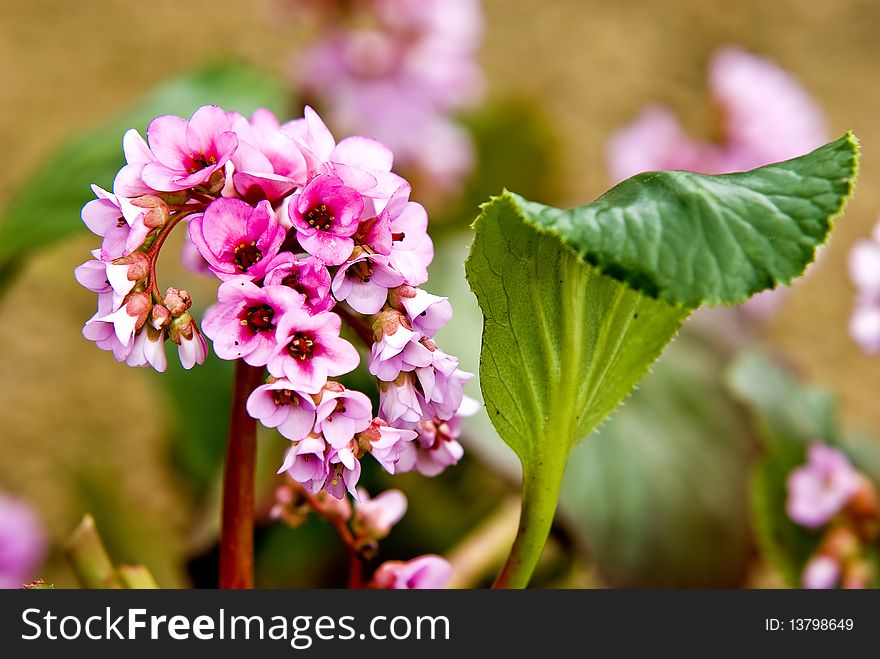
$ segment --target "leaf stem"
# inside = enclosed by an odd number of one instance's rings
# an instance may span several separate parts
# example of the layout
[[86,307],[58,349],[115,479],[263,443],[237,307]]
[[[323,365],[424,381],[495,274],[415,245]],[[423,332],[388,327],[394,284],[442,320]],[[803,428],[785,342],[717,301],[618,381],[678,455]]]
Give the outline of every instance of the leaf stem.
[[520,518],[516,537],[506,562],[493,585],[494,589],[525,588],[529,582],[547,541],[553,521],[563,478],[567,456],[547,456],[544,460],[536,460],[534,472],[524,468],[522,487],[522,497]]
[[86,515],[74,531],[65,548],[65,553],[75,574],[83,587],[93,589],[122,588],[123,586],[98,533],[92,515]]
[[254,588],[253,536],[254,532],[254,488],[256,453],[256,421],[246,412],[246,402],[249,395],[262,381],[263,369],[250,366],[241,360],[236,362],[223,488],[222,519],[220,551],[220,567],[219,584],[221,588],[232,589]]

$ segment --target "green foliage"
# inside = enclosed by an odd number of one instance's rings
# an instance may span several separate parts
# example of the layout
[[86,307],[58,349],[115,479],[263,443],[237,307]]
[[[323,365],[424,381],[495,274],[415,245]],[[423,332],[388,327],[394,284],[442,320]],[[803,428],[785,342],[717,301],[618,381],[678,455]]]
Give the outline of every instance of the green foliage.
[[276,111],[283,110],[286,98],[285,88],[281,82],[264,73],[242,64],[224,63],[212,65],[172,79],[153,90],[122,116],[103,124],[93,132],[74,138],[60,147],[12,198],[0,216],[0,282],[13,274],[17,265],[29,252],[85,230],[79,216],[81,208],[92,196],[89,186],[93,182],[109,189],[117,170],[124,164],[121,142],[125,129],[134,128],[143,131],[152,117],[170,113],[187,117],[199,106],[212,103],[247,114],[257,107],[267,107]]

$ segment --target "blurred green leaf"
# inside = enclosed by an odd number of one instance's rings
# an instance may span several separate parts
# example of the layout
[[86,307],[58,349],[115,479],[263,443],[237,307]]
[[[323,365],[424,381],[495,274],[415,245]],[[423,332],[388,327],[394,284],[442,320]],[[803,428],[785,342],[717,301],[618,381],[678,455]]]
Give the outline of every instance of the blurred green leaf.
[[718,376],[725,358],[710,344],[692,331],[683,331],[627,401],[591,438],[572,451],[559,503],[607,584],[619,587],[729,587],[739,585],[745,576],[751,547],[748,502],[748,482],[751,448],[747,430]]
[[169,113],[187,117],[198,107],[205,104],[215,104],[247,114],[257,107],[266,107],[280,113],[285,107],[287,92],[282,82],[267,74],[244,64],[227,62],[214,64],[165,82],[144,97],[129,111],[87,134],[76,137],[60,147],[12,197],[0,216],[0,280],[8,279],[28,252],[86,230],[79,217],[81,208],[92,196],[89,185],[93,183],[109,188],[117,171],[124,163],[121,145],[124,132],[131,127],[143,131],[150,120],[156,116]]

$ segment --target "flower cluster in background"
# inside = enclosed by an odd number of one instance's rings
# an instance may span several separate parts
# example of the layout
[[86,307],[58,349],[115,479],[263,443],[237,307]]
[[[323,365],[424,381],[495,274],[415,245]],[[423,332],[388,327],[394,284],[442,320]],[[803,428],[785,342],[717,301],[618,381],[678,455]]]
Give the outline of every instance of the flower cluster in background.
[[470,137],[452,118],[451,113],[474,104],[482,94],[483,80],[476,58],[482,34],[482,17],[479,0],[360,0],[343,3],[297,0],[292,4],[300,9],[310,9],[320,19],[319,35],[296,61],[296,81],[302,93],[321,107],[336,130],[368,135],[382,141],[394,151],[400,165],[419,173],[419,178],[438,191],[453,191],[472,167],[474,155]]
[[35,571],[41,564],[46,552],[47,544],[42,528],[33,510],[23,501],[0,494],[0,589],[20,588],[33,577]]
[[[355,497],[361,458],[368,452],[390,473],[415,469],[432,476],[461,458],[459,410],[474,406],[463,394],[463,385],[473,376],[458,369],[458,360],[439,349],[432,337],[453,315],[449,301],[418,288],[428,280],[427,268],[434,256],[425,208],[409,200],[410,184],[392,171],[393,152],[373,139],[352,136],[337,143],[319,116],[308,106],[303,118],[282,124],[267,110],[257,110],[249,119],[214,105],[199,108],[189,120],[167,114],[151,121],[146,141],[133,129],[124,136],[125,165],[116,176],[112,193],[95,187],[97,198],[83,207],[83,221],[104,240],[92,259],[75,270],[78,281],[98,295],[98,312],[86,323],[83,334],[127,364],[166,369],[165,340],[176,343],[185,369],[205,360],[207,344],[190,310],[193,301],[185,290],[158,288],[156,266],[161,247],[176,224],[187,223],[190,242],[184,256],[190,266],[220,279],[216,304],[207,311],[202,326],[219,357],[267,369],[271,377],[248,398],[248,413],[292,442],[281,469],[314,494],[324,489],[340,499],[347,490]],[[343,319],[370,352],[369,371],[378,379],[380,407],[375,417],[369,397],[332,379],[352,371],[361,363],[358,349],[342,335]]]
[[276,502],[269,515],[294,527],[300,526],[310,513],[314,512],[333,525],[358,567],[351,572],[355,580],[350,586],[383,589],[433,589],[443,587],[450,579],[452,568],[448,561],[438,555],[423,555],[407,561],[387,561],[378,566],[369,582],[363,583],[361,564],[374,558],[378,551],[378,544],[405,515],[408,504],[406,496],[399,490],[386,490],[373,499],[360,487],[353,507],[347,499],[338,500],[324,493],[313,494],[294,481],[276,488]]
[[802,585],[807,588],[865,588],[875,579],[866,555],[868,548],[877,538],[880,520],[876,488],[865,476],[854,468],[844,453],[817,441],[808,447],[808,462],[790,473],[787,481],[788,495],[786,507],[789,518],[797,524],[822,534],[818,550],[807,562],[802,577]]
[[858,241],[849,254],[849,266],[851,278],[857,288],[856,306],[850,320],[850,334],[865,353],[873,355],[880,354],[880,222],[875,227],[872,237]]

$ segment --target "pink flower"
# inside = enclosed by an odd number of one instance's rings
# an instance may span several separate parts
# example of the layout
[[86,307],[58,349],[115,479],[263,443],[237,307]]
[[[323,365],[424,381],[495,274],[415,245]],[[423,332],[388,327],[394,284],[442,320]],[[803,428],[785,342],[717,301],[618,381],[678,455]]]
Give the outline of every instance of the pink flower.
[[238,148],[232,157],[235,168],[233,179],[235,190],[246,200],[254,202],[264,199],[276,201],[307,181],[307,167],[305,159],[295,141],[281,130],[278,120],[268,109],[257,109],[249,121],[237,113],[229,112],[232,128],[238,137]]
[[863,351],[871,356],[880,353],[880,304],[858,304],[852,315],[849,324],[850,334]]
[[336,382],[328,382],[324,387],[316,410],[315,433],[322,433],[326,441],[336,450],[347,447],[356,434],[366,429],[370,424],[372,417],[372,405],[370,399],[363,393],[347,389]]
[[369,315],[378,313],[386,302],[389,289],[397,287],[404,283],[404,277],[390,266],[388,258],[378,254],[363,253],[340,266],[333,279],[332,291],[338,301],[345,301],[357,312]]
[[[96,258],[83,263],[74,270],[74,274],[78,283],[89,290],[96,293],[108,293],[112,291],[107,275],[107,263]],[[93,250],[93,255],[97,257],[100,253],[100,250]]]
[[289,447],[278,473],[287,472],[292,479],[301,484],[308,492],[315,493],[320,491],[324,486],[329,474],[328,463],[324,456],[326,445],[321,437],[309,436]]
[[790,473],[787,482],[788,489],[787,514],[796,523],[809,528],[819,528],[825,524],[844,507],[857,491],[860,483],[859,474],[851,465],[843,453],[824,444],[816,442],[810,445],[808,452],[808,462]]
[[815,103],[794,78],[771,62],[736,48],[728,47],[715,52],[710,65],[710,87],[722,119],[722,139],[718,144],[693,140],[685,134],[676,118],[666,108],[651,106],[632,124],[615,134],[609,142],[607,157],[611,177],[617,182],[643,171],[678,169],[714,174],[746,170],[797,156],[816,148],[826,141],[827,131],[824,120]]
[[812,557],[805,567],[802,576],[802,584],[803,588],[812,589],[831,589],[836,587],[840,581],[841,573],[841,566],[834,558],[822,555]]
[[408,372],[420,367],[429,367],[433,360],[433,356],[430,350],[420,342],[420,335],[398,322],[385,330],[393,333],[383,333],[382,338],[371,346],[371,357],[369,365],[369,372],[384,382],[390,382],[396,379],[401,372]]
[[387,490],[371,499],[365,490],[359,488],[359,498],[355,507],[352,524],[353,528],[359,537],[365,537],[375,541],[385,538],[390,532],[393,526],[401,520],[407,509],[407,498],[402,491],[395,489]]
[[388,259],[391,266],[402,275],[406,284],[412,286],[418,286],[428,281],[428,274],[427,269],[433,259],[434,254],[433,243],[427,232],[428,218],[425,209],[419,204],[415,202],[408,202],[402,211],[390,223],[391,232],[394,239]]
[[462,403],[464,397],[463,386],[475,376],[458,368],[458,359],[445,353],[431,344],[433,348],[431,352],[432,361],[429,366],[415,368],[415,373],[418,379],[420,392],[423,397],[423,410],[428,418],[450,419],[458,410]]
[[400,302],[404,308],[411,322],[413,329],[426,338],[433,338],[437,331],[448,323],[452,316],[452,308],[447,297],[433,295],[421,289],[413,289],[414,295],[410,296],[401,295]]
[[306,308],[313,314],[331,310],[336,303],[330,294],[331,284],[331,277],[325,265],[317,258],[310,256],[297,259],[291,252],[281,252],[272,262],[264,282],[265,286],[281,285],[291,288],[304,296]]
[[296,392],[286,379],[273,379],[268,383],[260,386],[252,392],[247,401],[247,410],[250,416],[259,420],[266,428],[276,428],[281,435],[292,441],[304,440],[312,431],[315,420],[315,404],[311,396]]
[[410,423],[416,423],[422,419],[424,412],[416,386],[415,379],[411,373],[401,373],[393,382],[379,382],[380,398],[379,410],[382,418],[393,424],[399,421]]
[[253,280],[261,279],[266,273],[267,267],[278,251],[285,237],[285,230],[278,222],[269,202],[261,200],[255,208],[240,200],[222,198],[212,202],[203,215],[194,216],[190,221],[189,234],[195,246],[208,263],[209,268],[222,280],[244,275]]
[[302,309],[289,311],[279,321],[276,332],[276,350],[268,363],[268,370],[275,377],[288,379],[295,390],[307,393],[318,393],[327,381],[328,376],[338,376],[356,369],[360,359],[356,349],[347,341],[340,337],[341,319],[336,314],[328,312],[311,315]]
[[358,497],[356,487],[361,474],[361,464],[350,447],[341,449],[332,449],[329,454],[328,459],[330,471],[324,489],[327,493],[338,499],[343,499],[346,489],[356,501]]
[[157,330],[146,325],[135,337],[131,350],[125,360],[129,366],[140,367],[150,366],[159,372],[164,372],[167,367],[167,358],[164,347],[166,335],[164,330]]
[[857,289],[856,307],[851,317],[849,326],[851,335],[864,352],[871,354],[880,354],[880,223],[878,223],[871,239],[859,240],[849,254],[849,266],[850,276]]
[[364,208],[364,202],[359,191],[345,185],[339,177],[327,175],[318,175],[309,182],[299,195],[294,195],[288,208],[290,220],[297,232],[297,238],[304,249],[328,265],[338,265],[344,262],[351,254],[355,246],[351,236],[357,231],[360,218]]
[[105,320],[112,313],[115,305],[112,290],[104,293],[99,293],[96,313],[87,321],[82,330],[82,334],[86,339],[94,342],[99,349],[111,351],[116,361],[124,361],[133,347],[130,338],[126,336],[125,340],[119,340],[117,333],[115,323]]
[[46,552],[46,538],[34,510],[23,501],[0,494],[0,589],[16,589],[32,579],[35,571],[42,562]]
[[191,335],[180,334],[178,348],[178,356],[184,369],[188,370],[197,364],[203,364],[207,356],[207,343],[199,330],[197,325],[193,321]]
[[104,323],[112,326],[119,342],[126,346],[130,346],[135,333],[143,326],[152,307],[152,303],[148,294],[144,293],[136,293],[127,297],[123,304],[113,311],[102,316],[94,318],[86,323]]
[[399,471],[408,471],[408,469],[398,470],[397,464],[410,449],[410,445],[417,436],[416,431],[391,427],[383,419],[375,418],[367,430],[359,437],[369,443],[369,451],[373,456],[388,473],[393,474]]
[[302,308],[303,302],[301,295],[286,286],[268,286],[260,288],[243,276],[226,280],[218,289],[218,302],[207,311],[202,324],[205,334],[212,340],[215,353],[222,359],[232,360],[241,358],[250,365],[261,366],[266,364],[277,346],[275,334],[279,320],[285,313]]
[[217,106],[210,105],[199,108],[188,121],[173,115],[159,116],[151,122],[147,130],[149,146],[156,160],[145,165],[142,172],[143,181],[149,186],[159,191],[172,191],[183,190],[208,183],[214,173],[222,170],[238,146],[238,138],[232,130],[230,122],[225,112]]
[[130,231],[130,226],[125,218],[116,196],[93,184],[92,189],[97,198],[86,203],[82,209],[81,214],[82,220],[90,231],[103,238],[100,254],[100,260],[110,261],[125,254]]
[[191,272],[202,275],[211,276],[213,273],[208,263],[200,253],[192,241],[187,230],[181,250],[181,262],[184,267]]
[[372,587],[380,589],[435,589],[442,588],[448,581],[451,575],[451,564],[440,556],[432,555],[424,555],[406,562],[396,561],[388,561],[384,563],[376,570],[371,583]]

